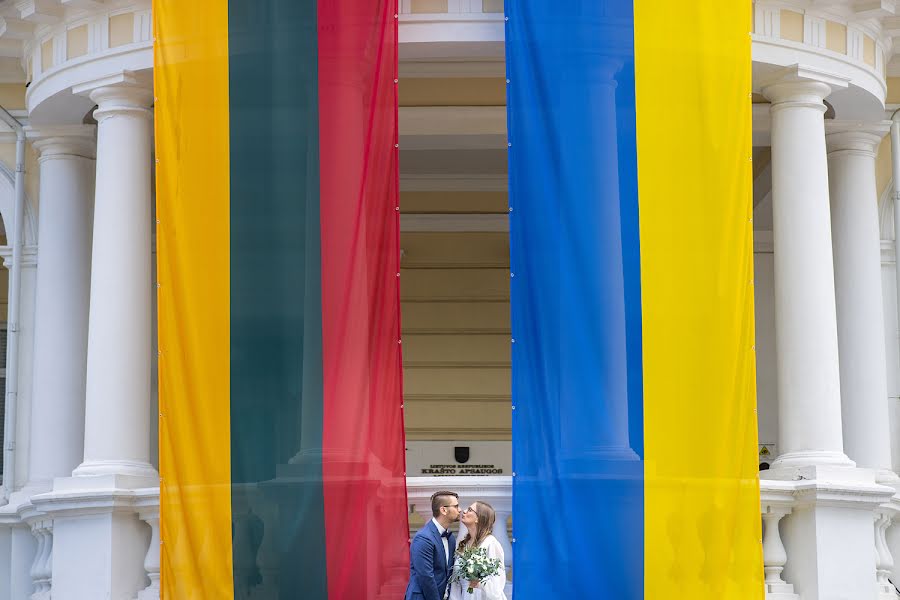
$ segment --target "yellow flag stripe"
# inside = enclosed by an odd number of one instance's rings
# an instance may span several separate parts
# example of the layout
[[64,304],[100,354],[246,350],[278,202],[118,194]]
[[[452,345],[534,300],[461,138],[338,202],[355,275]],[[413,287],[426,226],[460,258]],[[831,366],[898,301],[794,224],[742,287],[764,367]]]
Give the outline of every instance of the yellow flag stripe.
[[228,3],[221,0],[154,0],[157,172],[157,241],[158,273],[159,355],[162,588],[161,597],[170,600],[233,598],[233,582],[231,533],[229,383],[229,132]]
[[764,598],[756,450],[755,380],[752,266],[751,73],[750,11],[744,2],[658,0],[635,2],[636,105],[643,314],[645,471],[645,598],[735,599]]

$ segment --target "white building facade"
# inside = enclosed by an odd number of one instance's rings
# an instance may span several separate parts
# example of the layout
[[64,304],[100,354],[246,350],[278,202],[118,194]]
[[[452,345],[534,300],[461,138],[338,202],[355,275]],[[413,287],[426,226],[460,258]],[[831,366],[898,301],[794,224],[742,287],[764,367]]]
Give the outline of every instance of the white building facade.
[[[0,103],[25,125],[26,153],[17,166],[14,130],[0,132],[0,211],[7,241],[0,251],[7,269],[8,345],[0,530],[0,600],[38,599],[159,598],[159,567],[153,176],[153,36],[150,0],[7,0],[0,2]],[[900,335],[894,203],[889,132],[894,111],[900,107],[900,58],[895,58],[894,36],[900,36],[900,4],[890,0],[756,0],[753,10],[754,209],[758,403],[766,592],[772,600],[879,599],[900,597],[900,447]],[[505,146],[505,109],[477,94],[445,103],[412,102],[400,108],[403,192],[499,194],[505,192],[504,165],[490,162]],[[504,78],[502,2],[494,0],[400,0],[401,79],[443,81],[447,89],[486,86]],[[499,511],[497,536],[510,551],[513,545],[505,526],[511,507],[508,476],[443,479],[410,476],[409,497],[415,512],[425,518],[431,490],[448,486],[464,490],[461,502],[487,497]],[[402,225],[406,234],[505,233],[505,218],[471,209],[403,214]],[[412,441],[453,440],[454,425],[445,430],[412,419]],[[16,168],[24,170],[25,201],[16,233]],[[502,395],[488,391],[466,397],[490,412]],[[476,439],[502,445],[510,433],[499,426]],[[412,393],[434,364],[426,362],[412,377]],[[686,458],[703,452],[703,440],[690,440]],[[660,91],[660,115],[665,115],[665,90]],[[426,391],[406,402],[430,401]],[[263,553],[242,561],[264,562]]]

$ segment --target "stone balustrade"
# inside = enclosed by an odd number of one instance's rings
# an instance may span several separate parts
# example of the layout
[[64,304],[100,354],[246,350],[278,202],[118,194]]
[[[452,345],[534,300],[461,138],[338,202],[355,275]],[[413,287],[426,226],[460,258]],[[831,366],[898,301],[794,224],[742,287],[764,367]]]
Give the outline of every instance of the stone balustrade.
[[[496,511],[497,519],[493,533],[504,548],[508,576],[512,574],[514,537],[512,533],[512,478],[507,476],[471,476],[467,477],[408,477],[407,484],[411,537],[431,516],[430,497],[437,490],[450,490],[459,494],[461,507],[466,507],[477,499],[491,504]],[[786,530],[784,523],[795,511],[803,509],[810,481],[779,481],[762,479],[760,490],[766,600],[800,600],[794,584],[785,573],[785,567],[791,559],[782,534]],[[900,510],[900,501],[872,487],[865,494],[879,493],[884,502],[880,505],[867,498],[865,509],[871,510],[875,551],[872,566],[876,590],[874,597],[880,600],[897,597],[891,578],[894,567],[888,531]],[[37,503],[26,505],[21,512],[21,521],[29,526],[36,541],[36,550],[30,573],[34,586],[32,600],[50,598],[52,587],[51,571],[53,540],[53,519],[42,509],[39,496]],[[157,488],[134,490],[128,501],[129,505],[150,528],[149,545],[143,562],[148,584],[134,600],[158,600],[160,592],[159,492]],[[270,540],[263,539],[256,556],[235,556],[235,568],[259,569],[262,578],[260,589],[242,591],[250,597],[271,597],[275,584],[272,566],[275,551]],[[236,508],[235,536],[241,536],[241,523],[254,516],[266,521],[268,517],[266,505],[256,496],[248,496],[247,504]],[[510,581],[506,591],[508,598],[512,598],[512,585]],[[834,494],[836,488],[829,488],[828,492]]]

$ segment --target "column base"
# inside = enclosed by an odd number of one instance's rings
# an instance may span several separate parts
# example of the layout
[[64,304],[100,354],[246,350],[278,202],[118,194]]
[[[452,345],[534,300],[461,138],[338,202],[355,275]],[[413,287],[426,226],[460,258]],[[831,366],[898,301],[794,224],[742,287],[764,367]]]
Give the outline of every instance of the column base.
[[798,451],[783,454],[778,456],[772,464],[772,470],[783,468],[792,468],[790,469],[809,467],[840,467],[851,468],[856,466],[855,462],[849,459],[843,452],[823,451]]
[[[85,461],[73,471],[73,478],[113,477],[120,482],[125,489],[131,489],[157,486],[159,478],[158,472],[149,463],[137,461],[115,460],[108,460],[104,461]],[[129,485],[130,481],[134,481],[134,485]]]

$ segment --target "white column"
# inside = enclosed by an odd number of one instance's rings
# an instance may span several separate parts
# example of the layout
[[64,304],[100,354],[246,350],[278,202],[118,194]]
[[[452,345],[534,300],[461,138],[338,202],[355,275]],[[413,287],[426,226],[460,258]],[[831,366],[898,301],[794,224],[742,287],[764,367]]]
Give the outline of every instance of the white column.
[[30,132],[36,150],[40,152],[40,194],[38,267],[36,284],[33,383],[30,435],[30,486],[48,489],[54,477],[68,476],[81,460],[84,434],[85,375],[91,252],[91,222],[94,186],[95,127],[90,126],[74,126]]
[[156,472],[150,464],[151,236],[151,90],[135,84],[126,74],[117,85],[104,85],[90,90],[90,97],[99,105],[94,115],[98,123],[97,164],[87,368],[84,461],[74,472],[75,476],[120,475],[156,479]]
[[876,469],[880,481],[894,481],[898,478],[891,470],[891,459],[884,322],[882,298],[880,236],[875,166],[876,149],[889,129],[889,123],[866,126],[858,123],[832,122],[828,124],[828,160],[835,276],[835,289],[840,357],[840,372],[844,447],[847,455],[861,467]]
[[843,452],[838,345],[824,120],[824,100],[835,86],[847,86],[843,80],[796,66],[785,69],[761,89],[771,103],[772,184],[776,311],[776,346],[778,359],[779,453],[773,468],[818,465],[854,465]]

